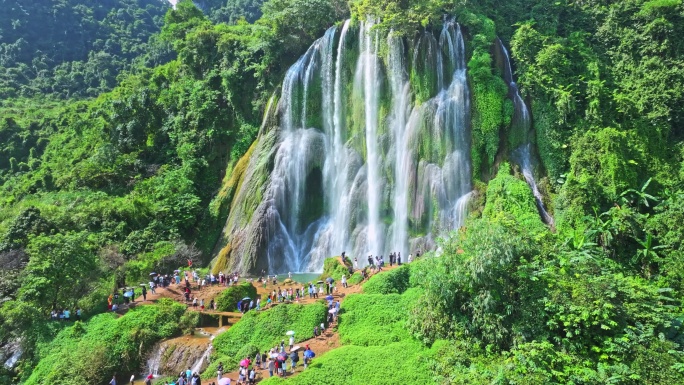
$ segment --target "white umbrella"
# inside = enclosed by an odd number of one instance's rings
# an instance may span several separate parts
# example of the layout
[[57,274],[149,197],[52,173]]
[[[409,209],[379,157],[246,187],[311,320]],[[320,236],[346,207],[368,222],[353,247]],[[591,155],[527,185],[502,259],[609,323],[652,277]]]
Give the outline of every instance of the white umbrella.
[[291,336],[295,334],[295,333],[296,332],[291,330],[287,332],[286,335]]
[[290,350],[293,351],[297,351],[302,348],[299,346],[295,346]]
[[231,382],[230,378],[225,377],[223,378],[222,378],[218,381],[218,385],[230,385],[231,383]]

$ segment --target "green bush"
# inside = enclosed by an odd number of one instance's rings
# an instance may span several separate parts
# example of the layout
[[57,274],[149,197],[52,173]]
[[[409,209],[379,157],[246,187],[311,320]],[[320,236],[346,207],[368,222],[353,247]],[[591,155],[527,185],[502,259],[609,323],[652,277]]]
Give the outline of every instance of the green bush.
[[363,347],[355,346],[343,346],[316,357],[308,368],[296,376],[284,379],[275,377],[266,380],[260,383],[266,385],[285,384],[289,385],[300,384],[304,385],[315,384],[343,385],[354,384],[374,385],[387,384],[431,384],[435,383],[432,372],[428,366],[428,358],[433,355],[432,350],[426,349],[417,342],[404,341],[387,345]]
[[361,272],[356,271],[358,272],[354,272],[352,276],[347,281],[349,285],[355,285],[360,283],[363,281],[363,277],[361,273]]
[[342,275],[346,275],[348,279],[350,276],[351,262],[346,258],[349,263],[348,267],[341,263],[338,259],[340,257],[334,257],[332,258],[325,258],[324,263],[323,272],[319,278],[322,280],[328,277],[331,277],[337,281],[341,279]]
[[287,340],[285,333],[290,330],[295,331],[295,340],[299,342],[313,337],[313,327],[326,321],[327,308],[323,301],[308,305],[290,304],[280,304],[266,311],[249,311],[238,322],[225,332],[219,335],[213,340],[215,354],[211,364],[205,373],[205,377],[212,377],[220,360],[228,368],[235,368],[247,352],[251,354],[256,350],[264,351],[277,345],[283,340]]
[[247,296],[252,299],[256,299],[257,295],[257,289],[251,282],[244,282],[244,283],[230,287],[220,293],[216,300],[218,311],[237,311],[237,303]]
[[400,267],[389,271],[373,275],[363,286],[364,292],[370,294],[393,294],[391,293],[401,294],[409,288],[410,274],[410,265],[405,264]]
[[72,384],[99,383],[115,374],[121,376],[117,379],[122,383],[128,380],[129,373],[137,372],[150,348],[159,340],[169,338],[180,331],[178,320],[187,307],[169,300],[160,300],[156,305],[135,307],[120,317],[112,313],[98,315],[86,322],[77,322],[61,331],[53,341],[38,347],[37,354],[40,360],[24,384]]
[[528,185],[522,180],[515,177],[510,174],[510,167],[508,163],[501,163],[497,176],[488,184],[486,195],[486,201],[483,216],[499,220],[506,216],[511,216],[519,225],[533,233],[544,233],[547,229],[541,220],[536,206],[535,199]]

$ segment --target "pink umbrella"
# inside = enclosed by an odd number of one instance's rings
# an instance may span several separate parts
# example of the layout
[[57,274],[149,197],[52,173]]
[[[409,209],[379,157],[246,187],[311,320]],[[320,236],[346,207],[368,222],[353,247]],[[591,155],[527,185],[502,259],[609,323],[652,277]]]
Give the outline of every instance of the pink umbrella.
[[243,359],[240,363],[240,366],[243,367],[248,367],[249,365],[249,361],[247,359]]
[[231,383],[231,379],[226,377],[223,378],[222,378],[218,381],[218,385],[230,385]]

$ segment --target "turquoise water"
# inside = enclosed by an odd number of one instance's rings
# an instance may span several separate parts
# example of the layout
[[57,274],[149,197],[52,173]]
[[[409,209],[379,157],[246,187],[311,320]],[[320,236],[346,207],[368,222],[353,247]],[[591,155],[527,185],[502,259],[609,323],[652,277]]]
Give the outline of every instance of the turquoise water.
[[[321,273],[292,273],[291,276],[293,281],[301,283],[316,282]],[[288,274],[279,274],[277,277],[278,282],[282,282],[289,277]],[[272,282],[272,275],[271,277],[268,282]]]

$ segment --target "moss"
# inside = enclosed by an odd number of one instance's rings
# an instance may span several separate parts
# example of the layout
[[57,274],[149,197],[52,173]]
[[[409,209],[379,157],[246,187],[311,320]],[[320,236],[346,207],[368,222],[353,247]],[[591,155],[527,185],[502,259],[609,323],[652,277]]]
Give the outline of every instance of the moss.
[[414,55],[410,72],[410,79],[411,87],[415,94],[418,103],[424,102],[435,96],[439,90],[438,89],[437,55],[439,52],[437,41],[431,33],[426,31],[419,36],[415,42],[414,47],[411,51]]
[[320,167],[316,167],[310,171],[306,179],[304,203],[305,201],[306,203],[301,209],[299,214],[300,218],[299,222],[300,229],[297,230],[302,233],[310,224],[321,217],[324,213],[324,205],[323,176]]
[[512,114],[512,104],[506,99],[507,87],[501,78],[491,72],[492,60],[490,53],[478,50],[472,57],[468,64],[469,72],[471,79],[472,117],[472,142],[471,153],[473,169],[483,175],[490,175],[495,157],[499,149],[500,130],[505,126],[505,122],[509,122]]
[[238,161],[233,168],[227,181],[225,179],[221,189],[217,195],[217,197],[212,204],[212,210],[217,212],[219,215],[225,210],[224,206],[225,202],[232,202],[235,192],[240,189],[244,180],[244,176],[252,156],[258,144],[258,138],[252,144],[248,150]]
[[220,250],[214,262],[212,269],[212,274],[217,274],[222,271],[225,271],[229,265],[229,262],[232,249],[231,243],[228,243]]

